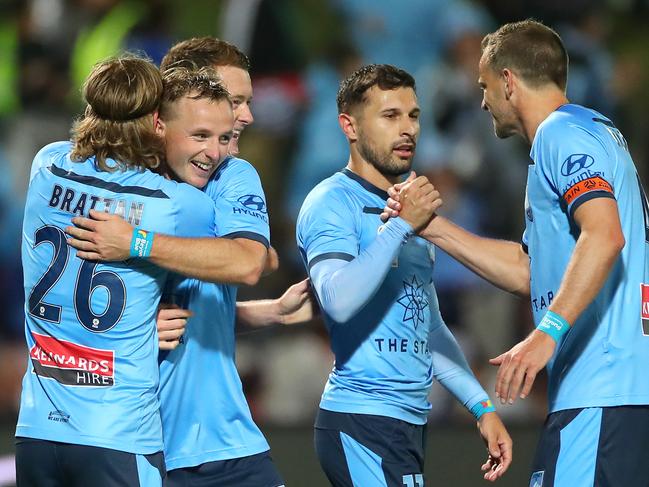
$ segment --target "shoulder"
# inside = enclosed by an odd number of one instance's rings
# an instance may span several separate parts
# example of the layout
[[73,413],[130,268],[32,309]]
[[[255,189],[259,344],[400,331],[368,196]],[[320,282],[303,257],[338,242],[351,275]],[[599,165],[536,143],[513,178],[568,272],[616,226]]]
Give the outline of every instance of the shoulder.
[[258,178],[258,172],[251,163],[243,159],[232,157],[228,157],[218,168],[212,178],[214,182],[224,179],[224,180],[240,177],[251,177]]
[[33,160],[30,173],[30,183],[34,178],[42,169],[50,166],[55,163],[62,166],[65,165],[67,166],[69,161],[69,156],[72,146],[71,141],[61,141],[48,144],[38,151]]
[[553,140],[566,142],[572,140],[576,137],[582,139],[596,138],[598,134],[598,128],[596,124],[596,120],[604,120],[603,116],[594,111],[578,105],[565,105],[552,113],[539,127],[538,134],[541,140],[547,142]]
[[43,161],[44,160],[50,160],[54,158],[58,158],[62,156],[67,156],[72,149],[72,143],[69,141],[61,141],[57,142],[54,142],[47,145],[40,149],[36,155],[35,160]]
[[586,149],[607,151],[606,143],[601,133],[601,127],[597,125],[597,120],[606,121],[597,112],[577,105],[566,105],[553,112],[539,127],[533,145],[533,151],[540,155],[545,153],[549,154],[568,151],[577,151]]
[[316,215],[322,218],[328,214],[343,215],[352,215],[358,203],[354,197],[353,192],[345,180],[347,178],[340,173],[337,173],[332,176],[324,180],[314,187],[304,200],[298,218],[298,223],[307,218],[312,218]]
[[342,178],[340,173],[336,173],[328,178],[323,180],[314,187],[305,198],[303,206],[311,206],[316,204],[325,203],[330,206],[332,202],[343,204],[348,204],[352,201],[350,188],[347,186],[346,181]]
[[212,201],[205,193],[189,184],[166,180],[163,178],[163,185],[162,189],[168,190],[174,198],[180,201],[188,201],[197,204],[210,204],[211,206]]

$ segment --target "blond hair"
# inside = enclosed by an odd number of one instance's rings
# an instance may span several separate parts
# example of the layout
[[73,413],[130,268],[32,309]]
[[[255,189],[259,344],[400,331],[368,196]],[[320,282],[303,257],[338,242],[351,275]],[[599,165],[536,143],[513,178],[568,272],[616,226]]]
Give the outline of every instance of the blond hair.
[[[155,133],[152,116],[159,108],[163,90],[162,78],[158,69],[150,61],[131,55],[125,55],[97,63],[83,85],[83,97],[87,104],[84,114],[72,127],[71,134],[73,145],[71,160],[80,162],[94,156],[96,165],[99,170],[112,172],[116,170],[135,169],[152,169],[158,166],[164,158],[164,141]],[[113,165],[107,160],[112,158]]]

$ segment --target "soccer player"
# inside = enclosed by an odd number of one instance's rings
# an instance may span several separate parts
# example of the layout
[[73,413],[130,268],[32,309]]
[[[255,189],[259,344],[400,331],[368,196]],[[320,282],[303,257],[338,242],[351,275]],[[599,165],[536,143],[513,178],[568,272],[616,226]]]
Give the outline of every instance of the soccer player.
[[[151,231],[197,238],[214,232],[215,213],[211,200],[195,188],[169,181],[150,171],[164,159],[164,148],[154,129],[163,88],[159,70],[148,61],[125,56],[97,64],[84,85],[85,115],[72,128],[72,142],[58,142],[44,147],[34,158],[25,210],[22,251],[25,295],[26,338],[29,351],[28,369],[24,377],[17,431],[16,462],[18,486],[160,486],[164,475],[163,444],[158,396],[159,376],[157,358],[156,311],[167,272],[142,259],[127,265],[83,261],[68,247],[63,229],[74,215],[86,215],[90,209],[122,216],[136,227],[133,254],[146,255],[150,248]],[[196,95],[225,113],[223,122],[213,126],[220,133],[209,146],[210,157],[221,160],[227,152],[234,117],[227,92],[213,77]]]
[[456,341],[442,320],[432,279],[435,248],[415,234],[426,225],[440,203],[439,195],[425,177],[411,178],[403,198],[401,217],[382,225],[379,217],[388,196],[386,190],[410,170],[419,131],[419,110],[412,75],[390,65],[368,65],[354,72],[341,85],[338,96],[339,123],[349,142],[350,158],[346,168],[317,185],[305,199],[297,221],[297,242],[325,318],[336,362],[326,384],[315,426],[316,451],[324,471],[334,486],[423,486],[425,426],[430,406],[427,398],[433,379],[437,379],[477,418],[479,430],[488,447],[489,459],[483,466],[486,480],[496,480],[506,471],[511,461],[511,440],[488,397],[472,373]]
[[[486,239],[471,234],[440,217],[435,217],[421,234],[498,287],[530,298],[536,328],[526,339],[490,362],[499,367],[495,392],[503,403],[528,396],[537,374],[546,365],[549,376],[549,410],[534,461],[530,487],[565,487],[626,485],[649,485],[649,465],[644,457],[649,445],[649,383],[646,379],[646,365],[649,361],[649,300],[647,244],[649,237],[648,203],[623,135],[606,116],[587,108],[569,103],[565,95],[569,60],[559,35],[541,23],[530,20],[507,24],[483,39],[478,81],[483,92],[482,108],[491,112],[496,135],[501,138],[519,134],[531,145],[525,214],[526,227],[521,244]],[[393,191],[395,201],[402,198]],[[390,202],[398,210],[398,202]]]
[[[161,361],[161,406],[169,486],[178,486],[200,482],[208,485],[277,487],[284,484],[269,454],[269,446],[262,433],[252,420],[235,364],[235,311],[247,322],[256,325],[272,322],[292,322],[306,320],[311,316],[308,283],[304,281],[293,286],[278,300],[236,304],[237,284],[255,284],[261,275],[269,243],[268,215],[263,191],[257,172],[248,161],[230,156],[219,165],[195,164],[192,138],[200,136],[200,126],[192,112],[176,107],[173,118],[161,112],[160,125],[167,144],[167,158],[171,176],[205,190],[217,207],[216,238],[189,241],[156,235],[149,260],[164,267],[201,280],[190,279],[180,280],[168,294],[175,304],[192,311],[193,316],[178,346]],[[213,65],[229,92],[235,109],[234,140],[229,152],[238,152],[237,137],[253,119],[249,107],[252,96],[248,59],[238,48],[226,42],[209,37],[186,40],[171,48],[161,65],[164,72]],[[92,242],[84,231],[69,229],[76,238],[71,243],[85,250],[83,257],[117,260],[123,259],[130,243],[131,227],[122,220],[101,215],[103,221],[75,220],[77,224],[93,232]]]

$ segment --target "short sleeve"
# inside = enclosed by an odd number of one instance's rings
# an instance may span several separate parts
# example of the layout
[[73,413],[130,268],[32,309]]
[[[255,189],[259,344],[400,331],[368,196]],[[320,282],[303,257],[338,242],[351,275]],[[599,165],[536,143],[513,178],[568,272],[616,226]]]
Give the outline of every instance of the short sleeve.
[[580,205],[591,199],[600,197],[615,198],[612,184],[615,167],[615,157],[609,154],[603,142],[594,134],[590,132],[584,127],[572,124],[557,124],[543,134],[541,145],[542,156],[539,162],[543,172],[551,181],[571,217]]
[[319,191],[317,195],[310,195],[305,202],[298,218],[296,231],[298,244],[309,271],[315,263],[328,259],[339,259],[351,261],[359,254],[359,242],[352,210],[344,197],[335,193],[323,191]]
[[270,246],[270,234],[268,210],[265,196],[259,176],[254,167],[246,161],[239,159],[226,160],[226,165],[207,186],[205,192],[212,200],[216,207],[216,219],[215,224],[217,236],[227,238],[245,238],[257,241],[268,247]]

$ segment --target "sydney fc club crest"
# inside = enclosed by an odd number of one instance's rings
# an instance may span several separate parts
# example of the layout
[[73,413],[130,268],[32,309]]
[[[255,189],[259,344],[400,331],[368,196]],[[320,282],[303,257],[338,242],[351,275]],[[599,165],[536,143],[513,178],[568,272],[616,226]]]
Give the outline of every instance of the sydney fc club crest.
[[423,284],[417,280],[416,276],[413,275],[411,281],[403,281],[404,291],[404,295],[397,300],[400,305],[404,307],[403,321],[412,321],[416,330],[417,326],[424,322],[424,311],[429,305],[424,289]]

